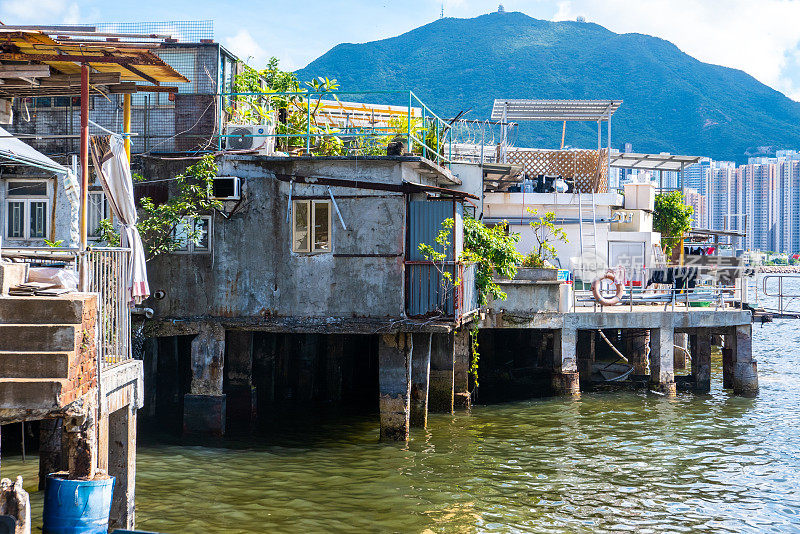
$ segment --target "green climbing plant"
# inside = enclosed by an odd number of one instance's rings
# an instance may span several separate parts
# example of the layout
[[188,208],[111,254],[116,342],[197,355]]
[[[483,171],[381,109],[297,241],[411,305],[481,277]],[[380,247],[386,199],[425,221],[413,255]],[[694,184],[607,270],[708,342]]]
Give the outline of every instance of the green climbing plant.
[[[142,238],[148,260],[160,255],[174,251],[184,245],[186,240],[197,244],[201,236],[199,228],[184,223],[221,206],[220,202],[211,198],[213,179],[219,174],[213,155],[207,155],[195,164],[187,168],[184,173],[176,177],[177,193],[161,204],[157,204],[149,197],[142,198],[138,212],[137,228]],[[110,246],[119,246],[120,236],[109,219],[100,222],[100,236]],[[177,232],[179,225],[186,226],[186,232]]]
[[[490,227],[471,217],[464,217],[463,222],[463,250],[458,259],[465,263],[474,263],[476,267],[475,281],[478,294],[478,303],[482,306],[487,304],[490,298],[504,300],[507,295],[495,281],[495,276],[513,278],[523,257],[516,248],[520,235],[508,233],[508,226],[506,221]],[[453,232],[454,221],[451,217],[444,221],[433,245],[425,243],[418,244],[418,249],[426,259],[436,265],[441,274],[446,291],[458,284],[461,280],[454,280],[451,272],[445,268],[451,244],[450,238]],[[471,345],[471,359],[470,372],[476,385],[478,381],[478,362],[480,356],[478,342],[478,326],[475,322],[470,333]]]

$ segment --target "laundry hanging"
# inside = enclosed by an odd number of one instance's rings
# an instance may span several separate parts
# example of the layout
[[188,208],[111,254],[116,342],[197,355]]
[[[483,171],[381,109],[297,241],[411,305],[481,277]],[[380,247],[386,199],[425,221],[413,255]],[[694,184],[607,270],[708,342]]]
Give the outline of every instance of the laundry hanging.
[[121,226],[121,247],[131,249],[129,266],[128,295],[129,301],[139,304],[150,295],[147,277],[145,253],[139,232],[136,226],[137,216],[134,198],[132,178],[123,138],[117,135],[109,136],[92,136],[91,141],[93,161],[111,209]]

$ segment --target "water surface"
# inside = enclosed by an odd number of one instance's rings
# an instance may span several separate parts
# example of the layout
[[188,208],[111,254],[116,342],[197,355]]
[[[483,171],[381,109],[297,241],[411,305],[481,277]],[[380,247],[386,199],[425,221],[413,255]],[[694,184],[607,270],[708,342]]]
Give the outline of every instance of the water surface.
[[[225,442],[223,446],[139,445],[137,485],[137,528],[168,533],[362,532],[800,532],[800,321],[785,320],[754,327],[754,346],[759,364],[761,394],[755,399],[738,398],[721,389],[720,362],[716,360],[711,395],[681,394],[675,399],[636,393],[583,394],[579,401],[552,399],[475,407],[469,415],[431,416],[428,432],[417,430],[408,446],[377,444],[377,417],[350,417],[325,424],[298,422],[291,427],[246,441]],[[3,458],[4,473],[23,472],[30,490],[35,489],[36,461]],[[36,519],[41,516],[41,493],[32,494]]]

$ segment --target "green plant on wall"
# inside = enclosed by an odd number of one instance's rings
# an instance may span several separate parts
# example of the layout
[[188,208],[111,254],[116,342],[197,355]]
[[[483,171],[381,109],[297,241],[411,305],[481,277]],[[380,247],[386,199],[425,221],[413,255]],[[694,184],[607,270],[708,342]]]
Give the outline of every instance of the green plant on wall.
[[522,266],[532,268],[553,268],[551,261],[557,259],[557,250],[553,243],[558,242],[569,243],[566,234],[563,228],[555,225],[555,216],[554,212],[548,212],[541,216],[538,215],[538,210],[528,208],[527,210],[534,218],[530,223],[533,232],[536,248],[524,257],[522,261]]
[[656,194],[653,218],[653,227],[654,231],[661,233],[663,246],[666,253],[679,243],[685,233],[691,229],[692,216],[694,212],[693,207],[685,204],[682,192],[678,191]]
[[[177,193],[161,204],[157,204],[147,197],[141,199],[138,214],[137,228],[142,238],[148,260],[162,254],[172,252],[184,244],[176,230],[187,220],[191,220],[214,209],[220,209],[221,203],[211,198],[213,179],[219,174],[213,155],[207,155],[176,178]],[[101,238],[110,246],[119,246],[120,238],[112,223],[107,219],[100,223]],[[186,229],[183,238],[196,244],[200,240],[199,229],[191,227]]]
[[[495,226],[490,227],[471,217],[463,217],[463,249],[458,261],[476,264],[476,289],[478,293],[478,303],[482,306],[487,304],[490,297],[494,299],[505,300],[506,294],[494,280],[495,276],[510,278],[515,276],[522,257],[516,248],[520,234],[509,234],[506,220]],[[458,284],[460,280],[453,280],[452,274],[444,267],[448,256],[447,251],[451,249],[450,237],[454,227],[454,220],[449,218],[444,221],[435,241],[435,246],[421,242],[417,248],[427,260],[438,266],[447,289]],[[478,331],[476,323],[470,333],[471,341],[471,373],[477,386],[478,380]]]

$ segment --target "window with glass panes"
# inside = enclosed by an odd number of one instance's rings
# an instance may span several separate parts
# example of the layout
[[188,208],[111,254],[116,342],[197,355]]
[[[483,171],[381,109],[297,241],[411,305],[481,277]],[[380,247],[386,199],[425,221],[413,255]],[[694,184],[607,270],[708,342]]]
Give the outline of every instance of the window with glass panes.
[[100,222],[109,217],[109,209],[107,200],[103,191],[91,191],[88,193],[87,228],[88,237],[95,240],[101,238],[100,227]]
[[5,238],[9,240],[21,240],[44,239],[49,237],[48,233],[50,214],[50,204],[48,188],[48,182],[44,180],[15,180],[11,179],[6,182]]
[[294,200],[293,205],[292,248],[293,252],[331,252],[331,203],[327,200]]
[[177,226],[173,232],[173,236],[179,244],[175,252],[194,253],[202,253],[210,251],[211,236],[211,216],[201,216],[193,218],[184,218]]

